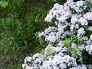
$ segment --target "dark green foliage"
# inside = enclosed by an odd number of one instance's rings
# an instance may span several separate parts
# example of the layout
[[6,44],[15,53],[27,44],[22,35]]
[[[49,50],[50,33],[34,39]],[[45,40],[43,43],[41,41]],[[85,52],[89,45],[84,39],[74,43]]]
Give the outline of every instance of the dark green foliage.
[[83,58],[83,63],[86,64],[92,64],[92,55],[89,55],[87,51],[83,51],[83,56],[82,54]]

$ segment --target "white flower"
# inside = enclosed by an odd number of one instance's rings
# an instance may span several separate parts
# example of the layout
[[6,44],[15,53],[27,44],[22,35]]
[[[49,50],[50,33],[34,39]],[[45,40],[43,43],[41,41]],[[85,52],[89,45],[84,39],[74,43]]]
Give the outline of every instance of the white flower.
[[90,31],[92,31],[92,26],[89,26],[87,29]]
[[91,41],[92,40],[88,40],[86,41],[87,45],[90,45]]
[[60,64],[60,68],[65,69],[67,68],[66,64]]
[[84,34],[85,32],[84,28],[81,27],[78,31],[78,34]]
[[86,50],[91,56],[92,54],[92,44],[87,46],[86,45]]
[[78,29],[79,28],[79,24],[76,24],[75,27],[76,28]]
[[71,25],[70,30],[73,31],[74,27],[74,25]]
[[64,62],[69,62],[70,58],[70,56],[68,55],[66,55],[62,58]]
[[77,19],[74,15],[71,19],[71,23],[74,24],[77,22],[78,22],[78,17]]
[[84,10],[78,7],[75,7],[74,10],[78,13],[82,12]]
[[43,64],[44,67],[49,67],[50,66],[50,62],[48,61],[44,61]]
[[40,36],[44,36],[47,35],[43,32],[42,32],[37,36],[42,37]]
[[31,69],[30,66],[26,66],[26,69]]
[[78,66],[70,68],[71,69],[87,69],[86,65],[82,65],[80,66],[79,64]]
[[64,32],[64,28],[66,28],[66,26],[61,25],[63,24],[58,24],[58,31],[62,33]]
[[59,69],[59,67],[55,66],[54,65],[53,69]]
[[86,12],[88,13],[84,14],[84,18],[86,18],[88,20],[92,20],[92,12]]
[[42,58],[38,58],[33,62],[35,63],[39,63],[39,64],[44,60]]
[[28,64],[22,64],[22,68],[25,68],[27,65]]
[[90,38],[92,41],[92,35],[91,33]]
[[71,47],[73,48],[77,48],[77,45],[74,43],[73,42]]
[[90,46],[89,53],[91,56],[92,52],[92,44]]
[[66,16],[63,16],[55,18],[61,22],[65,22],[67,18]]
[[84,1],[79,1],[75,3],[77,4],[75,5],[79,6],[83,6],[84,5]]
[[53,50],[55,50],[55,52],[60,52],[62,49],[63,48],[57,47]]
[[26,57],[24,61],[25,61],[26,64],[27,61],[31,61],[32,59],[32,57],[28,57],[30,56]]
[[53,31],[57,29],[56,27],[50,27],[45,30],[45,34],[48,34]]
[[57,32],[56,34],[56,38],[59,39],[61,36],[61,32]]
[[68,4],[69,3],[73,2],[73,0],[67,0]]
[[82,39],[87,41],[88,39],[88,37],[86,36],[82,38]]
[[67,31],[63,34],[71,36],[72,32],[68,31]]
[[79,21],[81,24],[81,25],[85,26],[83,25],[88,25],[88,21],[84,18],[82,16],[79,20]]
[[51,22],[54,16],[50,14],[48,14],[45,19],[45,21]]
[[58,46],[62,47],[64,45],[62,41],[61,40],[58,44]]
[[46,36],[45,40],[47,41],[54,42],[57,40],[56,36],[52,35],[48,35],[50,36]]
[[54,3],[54,8],[56,8],[60,6],[60,4],[56,3],[55,5]]
[[39,52],[38,54],[37,52],[34,56],[33,54],[33,59],[39,58],[40,56]]

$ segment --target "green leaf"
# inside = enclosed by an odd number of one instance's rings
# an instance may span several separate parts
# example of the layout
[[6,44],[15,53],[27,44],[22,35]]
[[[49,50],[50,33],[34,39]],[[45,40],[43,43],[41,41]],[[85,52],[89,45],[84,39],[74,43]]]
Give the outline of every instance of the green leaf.
[[52,48],[48,48],[50,49],[47,49],[47,53],[50,53],[52,50]]
[[8,7],[8,2],[4,1],[1,5],[1,7],[6,8],[7,5]]

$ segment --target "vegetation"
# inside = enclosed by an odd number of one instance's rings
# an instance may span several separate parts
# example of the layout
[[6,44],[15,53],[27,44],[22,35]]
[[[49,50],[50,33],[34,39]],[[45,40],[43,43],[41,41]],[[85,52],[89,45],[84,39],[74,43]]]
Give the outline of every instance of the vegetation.
[[[36,32],[41,31],[46,27],[48,26],[44,20],[44,19],[46,16],[48,12],[52,7],[55,2],[56,1],[50,0],[37,0],[39,1],[35,0],[1,0],[0,3],[0,58],[3,65],[4,63],[4,69],[21,69],[21,66],[23,62],[23,59],[28,55],[34,54],[35,53],[39,51],[44,48],[40,43],[38,40],[37,35],[36,37]],[[63,0],[57,0],[56,2],[64,3]]]
[[[44,49],[44,44],[43,44],[38,40],[42,40],[37,38],[37,35],[39,31],[43,31],[44,29],[50,25],[52,24],[50,23],[47,24],[44,20],[44,19],[48,13],[49,11],[53,6],[53,4],[57,2],[57,3],[62,4],[67,1],[65,0],[54,0],[56,1],[52,0],[1,0],[0,3],[0,58],[1,62],[4,66],[4,68],[2,67],[4,69],[21,69],[21,66],[24,61],[24,58],[42,50],[41,54],[42,53],[44,53],[44,50],[41,49]],[[48,52],[52,51],[50,50],[52,49],[48,49]]]
[[[41,42],[41,40],[45,47],[46,45],[45,49],[42,49],[40,53],[37,53],[31,56],[29,56],[25,57],[24,62],[22,65],[22,68],[25,69],[49,69],[47,68],[52,69],[92,69],[92,37],[92,1],[88,0],[84,1],[81,1],[73,2],[73,0],[68,0],[64,5],[58,4],[59,3],[54,4],[53,8],[49,11],[49,13],[45,18],[45,22],[46,20],[49,24],[50,23],[49,27],[47,28],[42,32],[38,35],[40,39]],[[44,44],[43,42],[45,41],[45,43]],[[46,42],[47,44],[47,45],[45,44]],[[30,63],[27,63],[28,62]]]

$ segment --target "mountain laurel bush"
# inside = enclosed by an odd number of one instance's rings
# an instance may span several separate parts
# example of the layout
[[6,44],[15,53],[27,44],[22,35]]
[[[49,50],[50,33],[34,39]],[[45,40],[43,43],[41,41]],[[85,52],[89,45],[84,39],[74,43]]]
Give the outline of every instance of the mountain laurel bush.
[[[45,31],[39,34],[39,37],[44,37],[44,39],[48,44],[48,45],[43,52],[44,53],[37,53],[35,54],[31,57],[29,56],[24,59],[24,64],[22,66],[23,69],[87,69],[87,64],[84,64],[83,60],[83,51],[89,52],[88,53],[90,55],[92,55],[92,2],[90,0],[84,1],[79,1],[75,2],[72,0],[67,0],[67,2],[63,5],[57,4],[59,3],[54,4],[54,6],[50,11],[48,15],[46,16],[45,21],[50,22],[48,23],[53,23],[53,26],[48,27]],[[27,64],[27,62],[30,62],[30,64]],[[84,54],[85,56],[86,54],[86,53]],[[54,22],[53,20],[54,18]],[[88,57],[87,59],[89,59]]]

